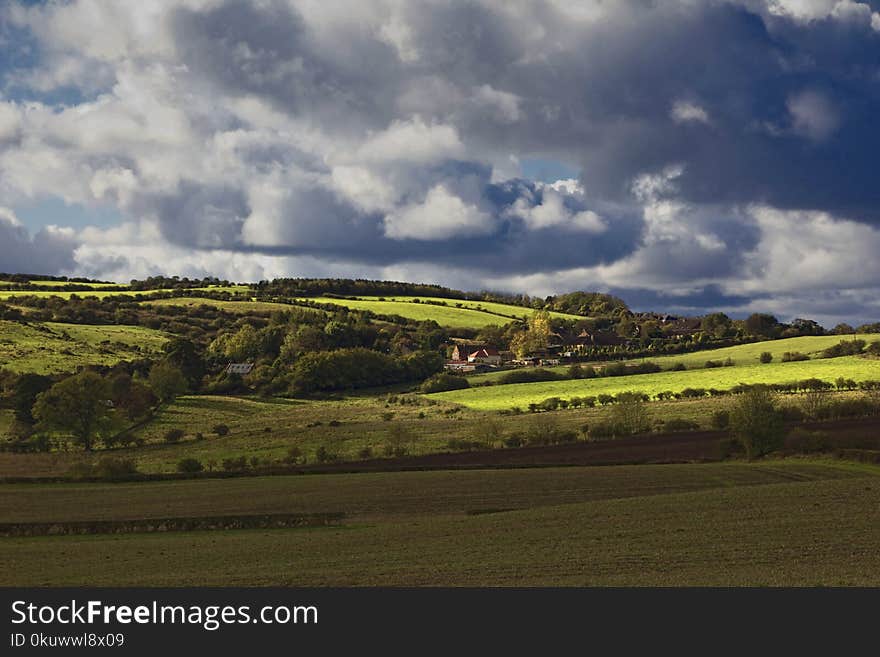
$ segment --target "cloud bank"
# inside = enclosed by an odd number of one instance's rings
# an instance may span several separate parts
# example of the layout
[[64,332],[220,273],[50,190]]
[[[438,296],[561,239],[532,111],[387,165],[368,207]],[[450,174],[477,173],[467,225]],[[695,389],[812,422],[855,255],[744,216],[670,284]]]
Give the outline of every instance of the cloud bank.
[[[872,170],[878,147],[880,24],[877,2],[846,0],[620,0],[616,2],[389,0],[337,3],[312,0],[186,0],[126,4],[73,0],[62,3],[6,3],[0,14],[0,185],[0,270],[32,269],[120,279],[159,273],[253,279],[284,275],[391,277],[546,294],[578,289],[615,290],[637,306],[672,307],[694,312],[717,308],[739,313],[759,308],[835,321],[877,319],[880,192]],[[23,226],[18,207],[54,198],[83,207],[113,207],[124,220],[117,226],[69,226],[60,215],[52,226]],[[554,162],[579,174],[576,180],[531,180],[525,174],[531,161]]]

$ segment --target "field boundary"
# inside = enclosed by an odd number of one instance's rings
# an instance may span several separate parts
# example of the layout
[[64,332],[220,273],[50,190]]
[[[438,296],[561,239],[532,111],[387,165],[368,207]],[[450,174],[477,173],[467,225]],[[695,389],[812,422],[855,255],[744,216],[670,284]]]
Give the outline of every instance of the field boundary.
[[339,525],[345,517],[345,513],[339,512],[315,513],[242,515],[162,518],[151,518],[132,520],[106,520],[4,523],[0,523],[0,537],[19,537],[145,533],[225,530],[244,529],[281,529],[330,526]]

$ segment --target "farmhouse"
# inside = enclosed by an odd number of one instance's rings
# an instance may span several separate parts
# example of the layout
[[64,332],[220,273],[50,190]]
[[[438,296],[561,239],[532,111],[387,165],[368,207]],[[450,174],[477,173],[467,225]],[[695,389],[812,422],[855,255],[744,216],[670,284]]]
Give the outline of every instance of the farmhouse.
[[253,370],[254,364],[252,363],[229,363],[225,370],[226,374],[234,374],[244,376],[248,374]]
[[484,347],[467,355],[467,361],[470,363],[480,363],[492,365],[500,365],[503,361],[502,357],[498,350],[492,347]]
[[572,340],[572,344],[580,346],[591,347],[599,347],[620,346],[626,344],[626,339],[621,337],[615,333],[608,331],[603,331],[589,332],[584,330]]

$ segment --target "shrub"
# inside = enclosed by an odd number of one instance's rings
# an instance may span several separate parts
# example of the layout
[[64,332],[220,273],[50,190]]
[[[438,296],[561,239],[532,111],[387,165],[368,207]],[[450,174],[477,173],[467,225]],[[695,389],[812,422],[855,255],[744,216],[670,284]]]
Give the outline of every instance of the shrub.
[[761,353],[759,359],[762,364],[770,364],[773,360],[773,356],[771,352],[766,351]]
[[390,422],[394,417],[395,413],[393,412],[381,412],[381,417],[383,421]]
[[358,452],[358,458],[363,460],[372,459],[373,457],[373,451],[371,447],[367,446],[368,447],[361,448]]
[[729,428],[730,418],[730,413],[726,410],[720,410],[712,413],[711,420],[712,427],[719,430],[723,430]]
[[247,465],[247,461],[245,456],[241,456],[234,458],[227,458],[222,460],[222,466],[225,471],[241,471],[246,469]]
[[464,451],[487,449],[487,444],[476,440],[458,439],[450,439],[446,445],[449,450]]
[[719,457],[723,460],[739,454],[743,453],[743,449],[738,440],[731,438],[727,438],[719,441]]
[[166,431],[163,437],[164,441],[168,443],[176,443],[180,441],[186,433],[181,429],[177,428],[173,428]]
[[670,432],[675,432],[694,431],[700,429],[700,425],[696,422],[681,418],[674,418],[666,421],[662,426],[663,431]]
[[614,438],[619,436],[619,428],[612,422],[604,421],[590,425],[588,429],[588,435],[590,440],[604,440]]
[[566,376],[541,368],[533,369],[521,369],[510,372],[504,375],[499,378],[499,384],[523,383],[562,380]]
[[328,422],[328,426],[332,427],[336,427],[341,426],[341,422],[337,420],[332,420]]
[[286,463],[291,464],[295,464],[299,462],[302,456],[302,450],[296,445],[289,447],[285,456],[282,460]]
[[200,472],[204,469],[202,464],[198,459],[192,458],[182,458],[177,464],[177,471],[183,473],[195,473]]
[[796,351],[794,352],[785,352],[781,357],[782,362],[792,362],[805,361],[810,359],[808,355]]
[[842,356],[857,355],[863,352],[866,346],[866,341],[859,339],[843,340],[837,344],[822,351],[822,357],[827,358],[833,358]]
[[821,431],[811,431],[798,427],[791,431],[785,440],[785,448],[795,452],[808,453],[827,451],[831,446],[830,436],[826,433]]
[[441,372],[433,375],[421,384],[420,388],[421,392],[427,394],[455,390],[466,389],[470,387],[468,380],[463,376]]
[[229,428],[224,424],[216,424],[212,429],[213,433],[219,436],[224,436],[229,434]]
[[503,445],[508,448],[516,448],[520,447],[524,445],[526,441],[525,437],[520,433],[516,433],[509,436],[502,441]]
[[764,386],[755,386],[747,392],[739,397],[730,413],[730,427],[732,434],[744,447],[749,458],[756,458],[770,453],[782,447],[785,433],[783,416],[776,407],[772,392]]
[[111,479],[113,478],[126,477],[137,473],[136,462],[132,459],[109,457],[102,457],[94,467],[94,474],[99,477]]
[[670,371],[684,371],[687,369],[684,363],[679,362],[675,364],[670,368]]
[[785,405],[779,408],[779,412],[785,422],[796,423],[803,422],[806,416],[803,410],[797,406]]
[[645,432],[650,429],[650,422],[642,394],[637,392],[626,392],[616,395],[617,403],[611,411],[611,421],[617,428],[621,435],[632,435]]

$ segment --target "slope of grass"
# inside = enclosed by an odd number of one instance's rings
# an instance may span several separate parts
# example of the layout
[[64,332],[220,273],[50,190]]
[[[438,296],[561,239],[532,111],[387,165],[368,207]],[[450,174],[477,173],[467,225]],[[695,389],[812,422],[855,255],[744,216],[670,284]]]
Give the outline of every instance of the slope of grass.
[[293,300],[300,302],[311,301],[319,303],[336,305],[356,310],[367,310],[382,315],[396,315],[418,321],[425,321],[432,320],[443,326],[454,328],[472,328],[477,329],[492,325],[500,326],[515,320],[509,317],[505,317],[467,308],[457,308],[453,306],[440,306],[402,301],[349,300],[324,297]]
[[[47,289],[39,290],[0,290],[0,301],[13,299],[17,297],[27,296],[46,297],[57,297],[68,300],[73,294],[79,297],[92,297],[101,298],[125,295],[129,296],[142,295],[146,296],[173,291],[166,289],[142,290],[132,290],[125,288],[118,290],[90,290],[72,292],[68,291]],[[215,286],[190,288],[194,291],[225,292],[235,295],[244,295],[250,293],[250,287],[242,285],[235,286]]]
[[69,285],[85,286],[94,288],[113,287],[127,287],[126,285],[117,283],[95,283],[83,282],[61,281],[37,280],[31,280],[28,284],[46,288],[61,287]]
[[288,312],[295,307],[288,304],[254,301],[229,301],[195,297],[176,297],[142,302],[146,304],[161,306],[178,306],[195,308],[201,305],[206,305],[230,312],[245,314],[253,312],[273,312],[277,311]]
[[[108,514],[106,501],[120,493],[137,505],[137,514],[163,513],[162,500],[181,510],[185,500],[210,500],[205,508],[224,508],[239,502],[272,509],[283,505],[279,493],[293,508],[348,510],[353,513],[344,526],[333,528],[22,538],[0,540],[0,584],[8,586],[67,585],[437,585],[528,586],[551,585],[880,585],[880,527],[875,520],[880,493],[877,476],[871,473],[829,479],[818,473],[781,469],[778,475],[757,471],[738,482],[720,466],[690,465],[590,470],[566,475],[560,471],[498,473],[510,479],[501,484],[486,473],[467,473],[473,480],[450,479],[447,473],[414,474],[380,481],[389,475],[358,475],[348,479],[302,478],[301,486],[280,493],[254,479],[240,495],[188,495],[183,487],[154,493],[145,487],[107,487],[86,497]],[[61,491],[49,498],[74,508]],[[557,487],[557,477],[571,476]]]
[[858,357],[837,358],[798,362],[761,364],[685,371],[671,371],[649,374],[601,378],[487,386],[428,395],[429,398],[460,404],[479,410],[500,410],[515,407],[526,408],[531,403],[537,403],[549,397],[596,396],[600,394],[614,395],[626,391],[638,391],[650,395],[665,391],[680,392],[686,388],[729,389],[738,384],[769,384],[816,378],[831,382],[840,377],[857,380],[880,380],[880,360]]
[[113,364],[122,360],[144,357],[161,349],[168,338],[163,332],[141,327],[108,325],[100,326],[56,323],[52,322],[25,324],[9,321],[0,320],[0,366],[18,372],[52,373],[74,371],[78,366],[92,364]]
[[[484,301],[452,299],[437,297],[396,296],[392,297],[362,296],[357,299],[374,302],[381,303],[379,300],[384,298],[386,302],[398,302],[413,303],[417,298],[420,302],[429,301],[435,303],[439,303],[451,308],[464,308],[487,312],[504,316],[511,319],[524,319],[532,315],[534,309],[514,305]],[[550,312],[550,317],[578,321],[586,318],[581,316],[557,312]]]
[[[623,361],[630,365],[649,361],[668,369],[680,363],[689,369],[702,369],[707,361],[726,361],[729,357],[735,365],[748,365],[760,363],[760,355],[764,352],[770,352],[774,360],[779,362],[785,352],[799,352],[814,358],[819,356],[823,350],[835,345],[844,340],[851,340],[854,336],[805,336],[793,338],[788,338],[706,350],[681,355],[663,356]],[[495,371],[481,374],[469,375],[469,380],[473,383],[483,381],[494,381],[504,376],[508,371]],[[880,340],[880,334],[860,334],[855,337],[869,343]],[[558,373],[566,373],[568,365],[545,368]]]

